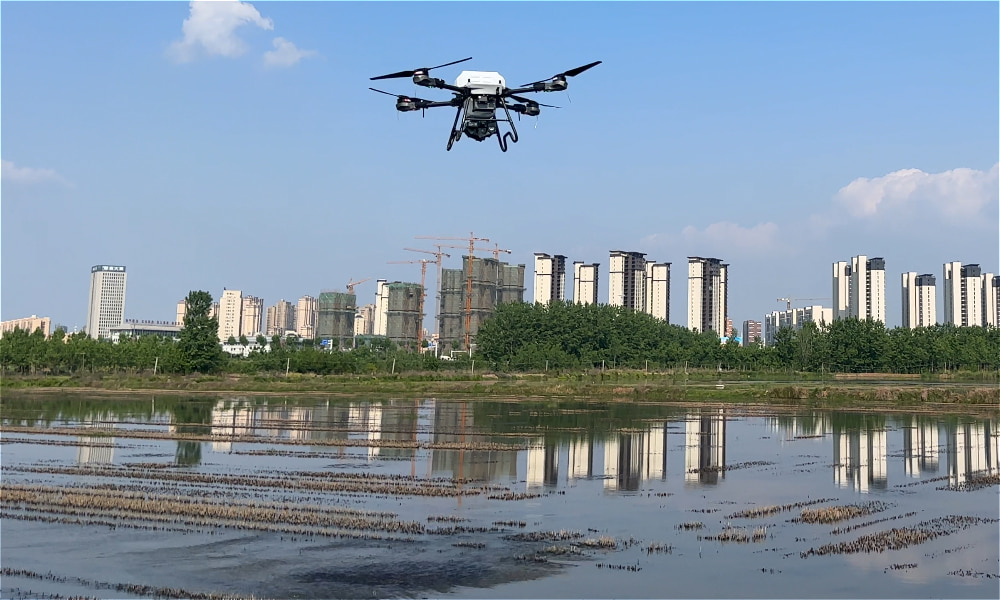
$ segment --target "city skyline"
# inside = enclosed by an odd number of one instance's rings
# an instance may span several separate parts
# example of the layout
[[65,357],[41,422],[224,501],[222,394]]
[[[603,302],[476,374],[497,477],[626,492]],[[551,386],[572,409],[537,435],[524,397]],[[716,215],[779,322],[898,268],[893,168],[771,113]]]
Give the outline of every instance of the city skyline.
[[[530,265],[534,252],[556,252],[586,264],[600,263],[601,302],[608,277],[607,249],[623,247],[678,265],[690,255],[725,257],[731,265],[729,317],[756,320],[777,308],[774,298],[826,296],[830,262],[860,253],[887,259],[886,324],[899,325],[902,315],[895,284],[903,272],[940,274],[943,261],[961,261],[998,274],[998,35],[995,3],[746,3],[542,4],[529,24],[519,14],[493,14],[489,6],[400,6],[388,16],[380,5],[328,3],[244,5],[274,29],[222,19],[218,38],[233,43],[225,53],[207,38],[185,37],[183,22],[196,18],[187,4],[11,3],[4,5],[2,119],[2,320],[41,314],[72,329],[86,326],[85,267],[104,262],[128,265],[131,276],[125,318],[169,320],[175,302],[192,290],[247,289],[270,303],[373,277],[356,291],[364,302],[374,297],[374,279],[413,281],[412,266],[386,266],[384,262],[406,258],[416,235],[462,235],[471,230],[512,250],[507,262]],[[544,111],[506,155],[490,144],[459,145],[446,154],[439,139],[448,115],[397,115],[390,101],[367,91],[371,75],[473,55],[469,65],[527,81],[594,60],[605,61],[561,93],[538,96],[564,109]],[[512,50],[503,39],[489,40],[462,26],[466,18],[487,17],[540,42]],[[461,32],[449,40],[429,39],[406,25],[428,17]],[[674,273],[669,322],[684,324],[686,279]],[[71,227],[86,232],[69,253],[54,238]],[[292,207],[287,216],[309,215],[309,220],[275,217],[274,202]],[[270,43],[278,36],[289,43],[281,56]],[[83,23],[102,27],[97,45]],[[369,218],[342,218],[362,206]]]

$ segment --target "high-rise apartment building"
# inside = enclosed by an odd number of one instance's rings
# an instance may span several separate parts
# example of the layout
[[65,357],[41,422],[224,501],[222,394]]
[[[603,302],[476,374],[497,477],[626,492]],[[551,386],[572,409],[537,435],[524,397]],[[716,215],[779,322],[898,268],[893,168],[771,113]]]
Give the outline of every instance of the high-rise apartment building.
[[902,273],[902,316],[901,325],[906,328],[927,327],[934,325],[937,321],[936,314],[936,284],[935,277],[930,274],[919,275],[915,272]]
[[307,295],[300,298],[297,303],[295,314],[296,319],[295,324],[295,329],[296,333],[300,338],[307,339],[314,339],[317,314],[316,298]]
[[983,275],[984,299],[983,305],[984,309],[984,326],[1000,327],[1000,275],[995,275],[988,273]]
[[597,304],[598,300],[599,272],[599,263],[585,264],[581,261],[573,262],[574,268],[574,302],[578,304]]
[[[439,340],[441,348],[449,347],[453,350],[467,350],[475,341],[475,337],[481,324],[493,316],[498,306],[507,303],[524,302],[524,288],[525,264],[514,265],[499,261],[493,257],[485,258],[472,257],[471,264],[468,256],[463,256],[462,269],[442,269],[441,298],[439,308],[441,334]],[[471,273],[471,297],[469,293],[469,277]]]
[[983,302],[984,296],[982,271],[978,264],[963,265],[959,262],[944,263],[943,271],[944,277],[944,322],[959,326],[982,326],[984,311]]
[[670,299],[670,269],[671,263],[659,263],[647,262],[645,269],[645,294],[644,311],[663,321],[669,321]]
[[110,328],[121,324],[124,320],[124,312],[126,289],[126,267],[118,265],[97,265],[92,267],[91,274],[87,325],[86,332],[91,338],[110,338]]
[[847,319],[850,315],[850,275],[851,271],[850,264],[844,260],[833,263],[832,283],[832,300],[833,304],[832,308],[835,319]]
[[566,266],[566,257],[562,255],[551,256],[544,253],[535,253],[534,303],[548,304],[553,301],[565,302]]
[[688,328],[702,332],[713,331],[721,336],[724,332],[726,318],[728,311],[728,265],[717,258],[689,257],[688,313]]
[[743,322],[742,331],[742,335],[743,345],[746,346],[755,343],[764,341],[762,334],[762,323],[754,320],[747,320]]
[[375,304],[367,304],[357,308],[355,319],[355,325],[354,330],[355,336],[366,335],[372,335],[374,326]]
[[833,263],[832,299],[833,303],[833,315],[835,319],[854,318],[861,320],[871,319],[885,323],[886,318],[885,307],[885,260],[880,257],[868,258],[864,255],[859,255],[852,258],[850,263],[842,261]]
[[218,336],[221,342],[226,342],[230,337],[237,338],[241,335],[242,313],[243,303],[242,292],[239,290],[231,290],[225,289],[220,299]]
[[278,303],[267,308],[265,331],[268,337],[275,335],[284,336],[287,331],[293,331],[295,326],[295,312],[296,306],[282,299]]
[[877,257],[869,259],[863,255],[852,257],[850,279],[850,287],[851,293],[849,310],[850,316],[863,320],[869,319],[885,323],[885,263],[883,258]]
[[383,336],[387,336],[389,291],[387,280],[379,279],[376,284],[376,293],[374,317],[373,332],[374,335]]
[[643,311],[646,297],[645,290],[646,262],[645,254],[637,252],[627,252],[613,249],[610,253],[609,274],[609,304],[613,306],[620,306],[638,311]]
[[262,325],[264,313],[264,306],[263,299],[252,296],[242,297],[242,305],[240,331],[240,335],[250,338],[262,333],[263,329]]

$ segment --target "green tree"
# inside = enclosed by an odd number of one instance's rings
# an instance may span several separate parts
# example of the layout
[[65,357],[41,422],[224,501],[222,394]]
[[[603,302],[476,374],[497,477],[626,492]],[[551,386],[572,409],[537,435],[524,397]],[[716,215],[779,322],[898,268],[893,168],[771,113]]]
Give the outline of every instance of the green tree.
[[220,369],[224,361],[224,357],[218,342],[218,319],[208,316],[212,303],[212,296],[206,291],[191,291],[186,299],[187,308],[184,321],[184,326],[180,333],[178,345],[180,369],[185,372],[213,373]]
[[230,335],[226,342],[229,345],[233,345],[237,344],[237,340],[234,336]]
[[256,341],[258,345],[263,346],[267,345],[267,340],[265,336],[262,334],[258,334],[256,337]]
[[239,338],[239,343],[244,346],[246,346],[250,343],[246,335],[241,334]]

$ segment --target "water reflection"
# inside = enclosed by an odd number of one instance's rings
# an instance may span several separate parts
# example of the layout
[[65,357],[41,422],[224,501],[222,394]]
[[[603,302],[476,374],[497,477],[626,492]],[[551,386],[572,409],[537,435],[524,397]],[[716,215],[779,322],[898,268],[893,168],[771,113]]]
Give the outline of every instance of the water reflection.
[[887,469],[887,455],[886,430],[884,425],[869,425],[856,428],[842,429],[835,424],[833,432],[834,480],[838,487],[851,488],[862,493],[867,493],[871,490],[885,490],[888,484]]
[[[729,408],[692,410],[665,405],[587,402],[539,403],[405,399],[382,401],[232,397],[220,401],[172,397],[103,403],[98,400],[40,404],[4,399],[3,421],[11,426],[70,422],[100,435],[78,435],[75,452],[77,464],[109,464],[122,459],[114,448],[134,422],[160,424],[183,439],[176,439],[175,464],[200,465],[207,452],[234,453],[250,438],[295,441],[298,447],[279,447],[282,452],[303,452],[303,448],[361,463],[381,461],[394,473],[509,484],[522,481],[527,491],[543,492],[588,482],[609,493],[637,492],[667,481],[668,471],[682,472],[684,486],[723,486],[735,463],[767,460],[771,436],[742,435],[756,420],[743,418],[732,422]],[[1000,442],[996,419],[826,411],[816,410],[764,418],[764,427],[779,433],[780,443],[823,448],[808,468],[836,487],[860,493],[875,493],[907,480],[947,475],[950,485],[963,485],[972,475],[1000,473]],[[409,462],[408,468],[391,465],[391,461]]]
[[906,475],[918,479],[927,474],[937,474],[939,467],[940,444],[939,439],[939,425],[936,421],[932,421],[914,416],[910,420],[910,424],[903,429],[904,462]]
[[726,427],[725,408],[712,411],[706,410],[688,416],[685,423],[685,483],[716,484],[725,477],[726,455]]
[[80,426],[88,430],[88,435],[77,436],[78,447],[76,460],[79,465],[101,465],[112,464],[114,460],[115,437],[113,435],[116,425],[117,418],[113,417],[98,419],[93,419],[83,422]]

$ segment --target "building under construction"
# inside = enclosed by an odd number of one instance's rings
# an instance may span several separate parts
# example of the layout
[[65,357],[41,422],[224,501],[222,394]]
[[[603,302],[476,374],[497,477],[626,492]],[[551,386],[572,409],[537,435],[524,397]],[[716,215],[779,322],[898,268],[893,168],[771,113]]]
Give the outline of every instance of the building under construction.
[[330,340],[329,347],[353,348],[354,327],[357,310],[356,295],[352,293],[334,292],[321,292],[317,302],[316,339],[323,340]]
[[[490,258],[474,258],[472,262],[472,286],[469,334],[473,341],[482,322],[491,317],[499,304],[523,301],[525,265],[513,265]],[[441,277],[441,294],[439,310],[440,326],[440,342],[444,349],[465,349],[466,300],[468,295],[469,275],[469,256],[463,256],[463,269],[443,269]]]
[[416,346],[420,339],[420,335],[423,324],[423,317],[421,313],[421,301],[423,294],[423,287],[416,283],[393,282],[386,285],[388,292],[386,315],[386,336],[392,341],[402,346],[411,345]]

